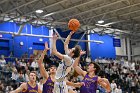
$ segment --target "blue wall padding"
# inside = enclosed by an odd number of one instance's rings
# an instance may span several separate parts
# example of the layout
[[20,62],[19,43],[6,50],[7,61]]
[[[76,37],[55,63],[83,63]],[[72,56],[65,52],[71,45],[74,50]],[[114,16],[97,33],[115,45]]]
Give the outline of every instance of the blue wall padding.
[[[0,38],[0,55],[3,54],[6,56],[9,56],[11,51],[12,53],[13,51],[14,56],[19,57],[20,57],[26,52],[30,54],[28,55],[33,54],[33,50],[42,50],[44,49],[44,45],[43,45],[46,41],[49,42],[49,39],[47,38],[42,38],[43,40],[44,41],[40,41],[38,40],[42,37],[37,37],[25,36],[14,36],[14,37],[10,34],[2,34],[2,38]],[[39,35],[44,35],[49,36],[49,28],[48,28],[44,26],[39,27],[35,27],[29,24],[26,24],[22,30],[22,33],[32,34]],[[20,26],[18,24],[11,22],[7,22],[0,24],[0,31],[13,32],[18,32]],[[20,46],[20,42],[23,42],[24,45],[22,46]],[[6,40],[7,40],[6,42],[2,42],[4,38]],[[37,43],[41,45],[37,45],[34,43]],[[32,47],[32,49],[31,50],[28,48]]]
[[92,59],[99,58],[99,57],[104,58],[115,58],[116,57],[116,53],[115,48],[113,45],[113,38],[111,36],[107,35],[99,36],[101,35],[95,34],[91,34],[90,37],[91,40],[99,40],[105,42],[102,44],[94,43],[90,43],[90,52]]

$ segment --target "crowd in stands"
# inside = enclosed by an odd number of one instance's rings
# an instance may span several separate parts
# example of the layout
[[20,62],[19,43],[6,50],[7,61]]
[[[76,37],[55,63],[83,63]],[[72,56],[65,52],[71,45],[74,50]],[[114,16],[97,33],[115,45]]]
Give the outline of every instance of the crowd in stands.
[[111,83],[111,87],[112,93],[122,93],[120,92],[116,92],[118,91],[122,91],[126,93],[140,93],[140,63],[138,60],[137,62],[124,60],[123,59],[117,60],[111,60],[107,59],[109,60],[103,59],[97,59],[94,61],[99,63],[101,67],[104,72],[100,73],[101,74],[108,78],[109,79]]
[[[111,84],[111,93],[140,93],[140,63],[139,61],[135,62],[133,61],[129,62],[125,60],[115,60],[105,59],[98,58],[100,59],[95,59],[95,62],[99,63],[102,69],[102,71],[100,71],[99,76],[108,78]],[[40,75],[40,74],[37,61],[34,56],[31,56],[30,59],[21,58],[21,59],[16,58],[8,60],[4,58],[3,54],[0,59],[0,93],[9,93],[9,91],[16,89],[20,84],[24,82],[28,82],[29,80],[28,76],[30,71],[31,71],[35,70],[37,73],[37,82],[40,86],[42,89],[43,85],[42,82],[42,78]],[[59,62],[59,60],[58,60],[52,56],[45,56],[44,61],[45,67],[47,71],[50,65],[54,65],[58,66]],[[91,61],[90,57],[86,58],[82,57],[80,63],[82,69],[86,70],[86,65]],[[80,76],[76,77],[71,73],[70,72],[68,79],[69,77],[69,80],[74,82],[78,81],[78,82],[82,80],[82,79]],[[98,93],[106,93],[103,91],[105,91],[102,87],[98,86]],[[78,91],[78,89],[72,88],[76,91]]]

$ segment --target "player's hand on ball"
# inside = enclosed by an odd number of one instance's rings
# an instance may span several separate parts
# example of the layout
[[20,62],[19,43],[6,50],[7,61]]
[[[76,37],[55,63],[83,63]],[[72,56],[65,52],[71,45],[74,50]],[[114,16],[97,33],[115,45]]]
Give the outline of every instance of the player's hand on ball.
[[74,31],[72,31],[71,30],[70,35],[74,34]]

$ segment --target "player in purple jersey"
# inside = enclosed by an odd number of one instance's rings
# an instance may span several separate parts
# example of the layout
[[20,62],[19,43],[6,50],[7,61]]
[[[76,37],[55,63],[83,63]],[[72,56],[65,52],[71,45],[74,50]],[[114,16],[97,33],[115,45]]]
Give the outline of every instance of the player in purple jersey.
[[43,66],[43,62],[44,56],[49,49],[48,47],[48,43],[46,41],[45,46],[45,48],[42,54],[41,55],[41,56],[38,61],[38,63],[40,70],[41,75],[44,79],[43,80],[43,86],[42,93],[53,93],[54,84],[54,80],[56,71],[56,66],[52,65],[49,69],[50,75],[48,73],[45,69],[44,64]]
[[[49,49],[48,47],[48,43],[46,41],[45,46],[45,48],[42,54],[41,55],[41,56],[38,61],[39,69],[40,67],[40,72],[42,76],[43,78],[44,76],[43,84],[44,82],[43,87],[42,93],[53,93],[54,85],[56,71],[56,67],[53,65],[51,66],[49,70],[50,70],[49,73],[50,71],[50,75],[48,75],[48,73],[45,69],[43,63],[42,65],[44,57],[44,56]],[[83,84],[81,83],[75,83],[67,81],[66,84],[70,86],[77,87],[81,86]]]
[[10,92],[11,93],[20,93],[24,91],[24,93],[42,93],[42,92],[36,83],[36,72],[32,71],[31,73],[30,71],[29,78],[29,82],[25,83],[23,83],[19,86],[21,87],[19,87],[15,90]]
[[[100,66],[97,64],[93,62],[91,62],[88,66],[88,67],[87,71],[83,71],[78,65],[79,61],[77,61],[79,60],[75,61],[74,66],[74,68],[78,74],[84,77],[83,81],[81,82],[84,82],[84,86],[83,84],[80,89],[80,93],[96,93],[97,88],[97,84],[101,85],[107,92],[110,92],[110,84],[108,80],[109,79],[99,77],[98,75],[97,77],[97,74],[100,70]],[[79,59],[80,61],[80,56]]]

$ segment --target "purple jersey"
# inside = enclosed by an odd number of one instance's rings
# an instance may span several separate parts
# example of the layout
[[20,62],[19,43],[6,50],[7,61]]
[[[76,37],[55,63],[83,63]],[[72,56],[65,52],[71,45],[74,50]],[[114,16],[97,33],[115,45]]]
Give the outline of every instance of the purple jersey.
[[47,80],[43,85],[43,92],[41,93],[53,93],[54,86],[54,82],[52,81],[50,75]]
[[88,75],[87,73],[83,80],[84,81],[81,81],[85,83],[85,87],[83,84],[80,89],[80,93],[96,93],[97,87],[97,83],[98,77],[96,76],[92,78],[88,76]]
[[24,92],[21,93],[38,93],[38,86],[37,83],[35,87],[30,86],[28,82],[27,85],[27,90]]

